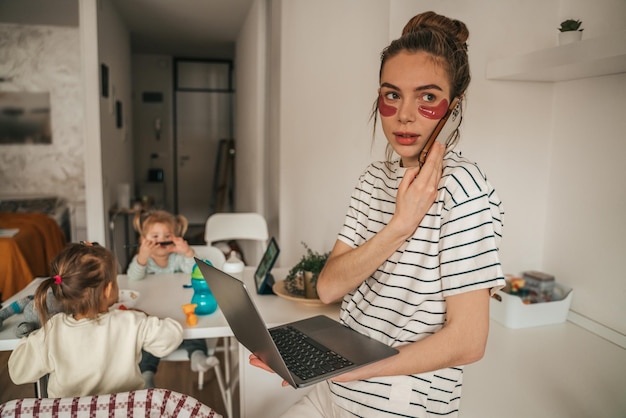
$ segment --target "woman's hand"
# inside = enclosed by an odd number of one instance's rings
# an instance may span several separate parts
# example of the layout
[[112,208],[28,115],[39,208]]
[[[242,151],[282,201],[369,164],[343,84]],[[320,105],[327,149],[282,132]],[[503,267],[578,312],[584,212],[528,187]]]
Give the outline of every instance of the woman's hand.
[[404,231],[407,236],[412,235],[427,212],[434,202],[437,195],[438,185],[442,175],[443,157],[445,150],[445,145],[435,141],[428,155],[425,163],[421,168],[417,167],[408,168],[399,186],[396,201],[396,211],[391,222],[395,222],[397,227]]
[[[260,368],[271,373],[275,373],[270,367],[255,355],[250,353],[249,360],[250,365]],[[283,380],[281,385],[284,387],[289,385],[289,383],[285,380]]]
[[357,248],[353,248],[338,239],[330,254],[327,262],[318,278],[317,289],[320,299],[325,303],[329,303],[339,300],[357,287],[383,263],[414,233],[421,221],[432,205],[437,195],[438,184],[442,174],[443,156],[445,149],[442,144],[434,143],[422,168],[408,168],[399,186],[397,195],[396,210],[390,222],[373,237]]

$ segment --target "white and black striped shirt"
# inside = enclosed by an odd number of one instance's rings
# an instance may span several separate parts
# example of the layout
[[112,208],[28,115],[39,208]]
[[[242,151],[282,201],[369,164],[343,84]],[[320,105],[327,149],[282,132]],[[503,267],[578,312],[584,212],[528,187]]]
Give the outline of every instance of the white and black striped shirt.
[[[483,288],[491,288],[493,292],[504,285],[504,278],[500,264],[498,250],[502,234],[502,205],[495,191],[477,166],[454,152],[448,152],[444,159],[444,168],[436,200],[413,235],[373,274],[351,293],[345,296],[341,309],[341,320],[349,327],[392,346],[401,345],[419,340],[440,330],[446,321],[446,297]],[[387,417],[439,415],[454,417],[458,412],[462,382],[462,367],[453,367],[425,374],[376,378],[351,383],[331,383],[330,388],[337,403],[358,417]],[[371,238],[387,224],[394,213],[397,189],[406,170],[396,161],[387,166],[383,161],[371,164],[361,176],[351,198],[349,209],[338,238],[355,249]]]

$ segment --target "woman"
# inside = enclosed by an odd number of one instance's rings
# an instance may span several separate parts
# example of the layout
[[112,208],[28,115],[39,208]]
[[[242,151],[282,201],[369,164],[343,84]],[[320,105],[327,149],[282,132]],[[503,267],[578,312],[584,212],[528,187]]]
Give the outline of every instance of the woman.
[[[470,80],[466,41],[469,34],[463,22],[428,12],[416,16],[405,26],[402,37],[392,42],[383,52],[381,58],[379,94],[375,104],[374,117],[379,113],[383,130],[388,142],[387,161],[373,163],[363,172],[352,195],[348,212],[336,243],[318,280],[317,289],[321,300],[327,303],[342,299],[340,319],[345,325],[398,349],[398,355],[346,373],[321,384],[288,411],[284,416],[361,416],[365,417],[402,416],[456,416],[460,405],[463,365],[482,359],[488,335],[490,294],[505,284],[497,252],[501,236],[501,202],[479,168],[452,150],[458,139],[458,131],[446,140],[447,148],[437,142],[433,145],[425,164],[421,166],[419,156],[427,140],[455,98],[464,96]],[[251,357],[251,364],[259,365],[258,359]]]

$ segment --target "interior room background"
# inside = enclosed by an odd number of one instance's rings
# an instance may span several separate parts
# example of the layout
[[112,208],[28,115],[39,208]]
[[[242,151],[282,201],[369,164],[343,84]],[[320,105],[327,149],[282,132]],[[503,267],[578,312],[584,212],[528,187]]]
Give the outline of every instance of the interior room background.
[[[331,249],[344,216],[350,193],[359,174],[371,160],[383,158],[384,139],[379,132],[373,145],[369,115],[376,93],[380,50],[399,35],[405,21],[419,11],[432,10],[464,20],[470,28],[469,48],[473,79],[468,96],[460,146],[465,155],[479,163],[501,196],[506,212],[501,256],[505,272],[516,273],[531,269],[553,273],[559,281],[575,289],[572,313],[626,335],[626,282],[620,262],[626,252],[626,224],[620,217],[626,210],[626,165],[620,160],[624,152],[626,73],[554,82],[497,81],[485,78],[486,67],[491,61],[556,46],[558,22],[571,17],[583,19],[584,39],[622,33],[626,28],[626,3],[618,1],[550,0],[513,1],[485,0],[323,0],[253,1],[234,50],[236,88],[234,134],[237,141],[236,210],[263,212],[281,247],[280,266],[293,266],[303,252],[302,242],[321,252]],[[71,201],[86,239],[108,242],[107,210],[116,203],[116,186],[121,183],[137,184],[142,155],[136,155],[133,144],[143,133],[134,128],[133,104],[140,89],[136,71],[140,66],[143,80],[168,78],[173,56],[134,55],[130,49],[128,30],[110,1],[80,0],[75,23],[66,26],[8,22],[0,13],[0,76],[11,75],[11,80],[0,83],[0,91],[50,91],[53,139],[50,145],[4,145],[0,151],[0,193],[55,193]],[[117,128],[109,101],[100,96],[98,75],[100,62],[107,62],[117,98],[124,103],[124,129]],[[171,114],[163,116],[164,135],[171,134]],[[165,81],[159,86],[167,94],[170,87]],[[205,185],[197,184],[198,192],[207,192]]]

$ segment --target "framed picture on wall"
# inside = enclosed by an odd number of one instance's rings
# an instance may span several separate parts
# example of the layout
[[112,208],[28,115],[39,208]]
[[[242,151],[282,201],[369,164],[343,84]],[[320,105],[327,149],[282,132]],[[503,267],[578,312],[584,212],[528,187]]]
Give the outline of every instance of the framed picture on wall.
[[122,102],[118,100],[115,102],[116,120],[116,127],[118,128],[122,128],[123,126],[123,113]]
[[101,93],[102,97],[107,98],[109,97],[109,70],[107,65],[103,63],[102,63],[100,68],[101,72]]
[[0,144],[52,144],[52,139],[50,97],[49,92],[0,92]]

